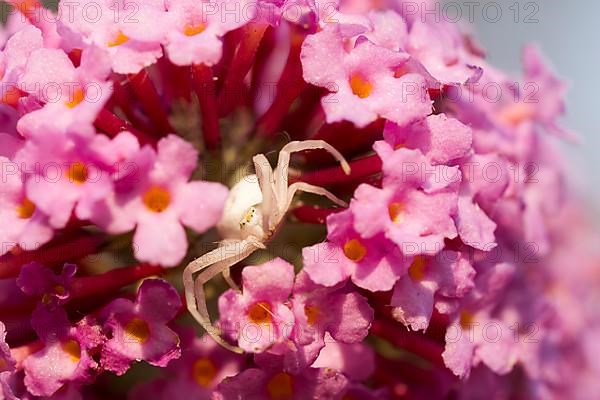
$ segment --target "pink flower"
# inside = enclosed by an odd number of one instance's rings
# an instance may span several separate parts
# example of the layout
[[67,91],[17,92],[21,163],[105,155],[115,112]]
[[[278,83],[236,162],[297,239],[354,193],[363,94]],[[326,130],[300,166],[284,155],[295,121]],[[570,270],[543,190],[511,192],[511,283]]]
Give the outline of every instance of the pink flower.
[[[104,51],[94,47],[88,47],[81,53],[81,64],[76,68],[63,50],[45,48],[34,50],[30,55],[26,66],[19,80],[19,87],[26,92],[31,94],[43,104],[43,108],[25,114],[19,121],[17,127],[20,133],[27,137],[42,133],[44,129],[49,127],[59,131],[91,126],[99,113],[112,94],[112,83],[106,81],[110,72],[110,61]],[[48,74],[48,70],[52,70],[52,75]]]
[[472,367],[481,362],[498,374],[505,374],[511,371],[519,358],[519,345],[514,336],[516,332],[500,318],[491,315],[494,303],[510,282],[513,276],[515,269],[513,265],[506,263],[499,263],[489,267],[478,275],[476,282],[476,287],[462,302],[462,306],[451,321],[445,336],[446,347],[442,355],[446,365],[453,373],[462,378],[468,377]]
[[42,48],[43,44],[41,31],[31,25],[27,25],[15,33],[8,39],[4,48],[0,54],[0,103],[5,103],[15,105],[20,95],[18,91],[19,83],[19,79],[27,63],[31,53],[36,50]]
[[17,280],[17,284],[22,291],[29,296],[33,296],[39,298],[45,306],[54,306],[65,304],[70,296],[70,282],[77,270],[76,264],[65,264],[60,275],[55,275],[51,269],[40,264],[33,262],[23,266]]
[[181,353],[179,336],[166,325],[174,319],[181,307],[181,300],[176,290],[165,281],[157,279],[149,279],[144,281],[138,290],[135,302],[123,298],[115,300],[105,307],[101,312],[105,327],[110,333],[110,338],[103,347],[101,362],[102,367],[119,375],[125,374],[132,362],[144,360],[152,365],[164,367],[172,360],[180,357]]
[[4,324],[0,320],[0,398],[8,400],[17,400],[10,385],[10,380],[14,374],[16,362],[11,355],[10,349],[6,342],[6,329]]
[[322,286],[314,283],[306,272],[302,271],[297,276],[293,291],[292,309],[296,320],[295,328],[298,336],[297,341],[302,342],[302,339],[308,339],[324,345],[325,334],[329,333],[337,341],[344,343],[354,343],[362,341],[367,335],[370,324],[373,319],[373,311],[365,298],[357,293],[345,292],[340,288]]
[[36,135],[26,142],[24,147],[15,155],[15,160],[25,175],[25,193],[28,199],[45,214],[49,216],[49,224],[55,228],[61,228],[65,226],[74,210],[76,216],[83,220],[91,217],[91,211],[94,203],[103,199],[113,191],[113,184],[110,177],[113,161],[107,137],[99,135],[93,136],[93,132],[77,133],[72,132],[64,133],[49,128],[44,130],[44,134]]
[[183,224],[201,234],[219,222],[228,191],[223,184],[201,181],[189,181],[197,163],[198,154],[191,144],[174,135],[170,135],[159,141],[156,152],[148,147],[136,150],[140,146],[128,140],[128,149],[121,154],[125,160],[122,167],[124,175],[116,183],[116,193],[96,203],[91,220],[113,234],[122,233],[136,228],[133,242],[135,255],[138,260],[159,264],[168,267],[174,266],[181,262],[187,251],[187,239]]
[[214,400],[233,400],[237,399],[258,400],[268,399],[273,400],[283,399],[300,400],[309,398],[318,399],[332,399],[341,398],[348,383],[346,378],[340,373],[330,369],[307,368],[297,373],[289,373],[282,370],[280,366],[275,365],[266,365],[261,368],[253,368],[247,369],[235,377],[225,379],[218,387],[213,396]]
[[45,345],[43,349],[26,358],[23,364],[25,372],[25,384],[29,392],[37,396],[51,396],[66,383],[70,382],[83,383],[88,382],[97,370],[98,366],[89,352],[104,342],[99,327],[86,319],[73,326],[69,323],[66,313],[60,308],[50,312],[43,308],[37,308],[33,315],[32,325]]
[[240,370],[243,357],[223,348],[207,336],[197,338],[194,331],[188,329],[181,336],[182,357],[169,363],[164,372],[164,377],[150,382],[137,388],[130,398],[134,400],[140,400],[150,398],[160,400],[185,400],[191,398],[199,400],[208,400],[216,386],[225,378],[236,375]]
[[452,298],[460,298],[467,294],[474,285],[473,279],[475,275],[475,271],[466,257],[461,253],[449,250],[444,250],[433,257],[421,256],[416,256],[408,270],[408,274],[404,276],[396,283],[391,301],[392,313],[394,317],[412,330],[427,330],[437,295]]
[[358,39],[354,48],[346,52],[344,46],[344,38],[332,27],[307,37],[303,44],[301,58],[303,66],[304,79],[311,84],[323,87],[332,92],[321,99],[329,123],[347,120],[359,127],[363,127],[381,117],[402,125],[421,119],[431,113],[432,109],[423,78],[415,73],[402,74],[395,78],[395,70],[405,64],[409,58],[409,54],[394,51],[378,46],[366,39]]
[[397,246],[380,234],[366,239],[360,236],[358,232],[354,230],[354,216],[350,210],[331,215],[327,218],[328,234],[328,242],[315,245],[303,249],[303,257],[304,269],[312,281],[324,286],[331,287],[350,278],[355,285],[370,291],[385,291],[390,290],[398,279],[405,274],[408,267],[407,260],[404,259]]
[[259,266],[246,267],[242,272],[243,288],[242,294],[231,290],[227,291],[219,298],[220,326],[222,330],[238,343],[239,347],[248,352],[260,353],[268,349],[272,346],[287,341],[292,333],[294,325],[294,315],[288,305],[288,300],[291,294],[295,276],[293,266],[282,259],[277,258]]
[[0,255],[4,254],[16,245],[24,249],[36,249],[50,240],[53,235],[53,230],[49,223],[48,216],[39,209],[26,195],[18,165],[0,156],[0,176],[2,183],[0,187],[0,225],[2,229],[0,233],[0,241],[3,245],[0,249]]
[[466,156],[471,152],[472,136],[471,129],[456,119],[448,117],[444,114],[437,114],[426,118],[408,126],[400,126],[391,122],[386,123],[384,131],[384,138],[393,148],[404,147],[410,149],[420,150],[433,165],[449,164],[458,160]]
[[221,59],[222,49],[222,38],[226,33],[244,25],[254,18],[256,8],[250,0],[171,0],[166,2],[169,20],[172,27],[167,34],[165,49],[170,60],[177,65],[203,64],[212,66]]
[[354,216],[354,226],[363,238],[371,238],[378,234],[382,233],[399,246],[403,254],[411,255],[422,254],[435,254],[443,248],[445,238],[452,239],[458,236],[453,218],[456,214],[458,196],[456,183],[460,180],[460,172],[457,167],[432,166],[419,151],[405,149],[393,150],[386,142],[377,142],[374,147],[383,162],[384,182],[382,190],[366,184],[358,187],[351,202],[350,208]]
[[135,74],[145,67],[151,65],[163,55],[161,45],[171,25],[163,22],[168,20],[163,1],[149,0],[121,1],[116,3],[110,0],[97,1],[93,0],[85,0],[77,3],[59,2],[59,13],[58,28],[68,49],[84,49],[92,45],[105,50],[109,55],[114,72],[124,74]]

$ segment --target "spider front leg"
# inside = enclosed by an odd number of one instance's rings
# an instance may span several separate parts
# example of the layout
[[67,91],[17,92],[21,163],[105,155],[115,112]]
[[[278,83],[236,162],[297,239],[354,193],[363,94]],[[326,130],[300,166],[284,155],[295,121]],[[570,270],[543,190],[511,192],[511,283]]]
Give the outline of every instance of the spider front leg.
[[[212,325],[206,303],[206,299],[204,293],[203,285],[215,276],[247,257],[259,248],[264,247],[259,241],[246,239],[248,240],[232,241],[204,255],[188,264],[183,273],[183,280],[188,311],[207,332],[217,342],[228,348],[232,347],[221,338],[219,330]],[[195,285],[193,275],[201,270],[206,270],[198,276],[199,283]]]
[[305,151],[305,150],[322,149],[327,151],[340,163],[342,168],[348,176],[350,173],[350,167],[348,163],[341,153],[328,143],[322,140],[306,140],[304,141],[294,141],[287,144],[283,147],[279,154],[278,165],[274,172],[275,177],[276,195],[280,202],[284,201],[288,187],[288,172],[291,153]]
[[285,200],[279,205],[285,210],[289,209],[292,202],[295,194],[299,191],[315,194],[326,197],[333,202],[338,205],[342,207],[348,207],[347,203],[325,189],[321,187],[313,185],[303,182],[296,182],[289,186],[287,190],[287,195]]

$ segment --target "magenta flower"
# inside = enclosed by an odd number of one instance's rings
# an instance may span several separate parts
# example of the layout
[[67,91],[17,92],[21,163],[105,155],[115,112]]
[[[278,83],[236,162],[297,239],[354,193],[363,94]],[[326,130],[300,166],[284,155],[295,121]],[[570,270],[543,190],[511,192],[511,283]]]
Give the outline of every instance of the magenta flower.
[[13,400],[17,399],[14,395],[13,391],[10,385],[11,378],[15,370],[15,362],[11,355],[10,349],[6,342],[6,331],[5,326],[0,320],[0,399]]
[[162,55],[161,45],[167,32],[172,25],[163,23],[157,24],[156,21],[168,21],[163,1],[142,0],[129,2],[122,1],[115,3],[105,0],[99,2],[88,0],[74,4],[63,2],[59,3],[59,13],[58,28],[67,48],[72,49],[84,49],[94,46],[105,50],[109,55],[114,72],[124,74],[135,74],[143,68],[152,64]]
[[[378,46],[366,39],[359,39],[353,49],[346,53],[343,38],[333,27],[307,37],[303,45],[301,57],[303,65],[304,79],[308,82],[325,88],[332,92],[321,99],[329,123],[345,120],[350,121],[359,127],[363,127],[381,117],[402,125],[421,119],[431,113],[431,102],[425,88],[425,82],[421,76],[411,73],[395,77],[395,71],[408,61],[408,54],[394,51]],[[375,64],[372,60],[379,60]]]
[[134,400],[151,398],[159,400],[185,400],[191,397],[195,399],[210,399],[213,391],[221,381],[228,377],[234,376],[240,371],[243,358],[220,346],[209,337],[195,337],[195,332],[186,330],[182,335],[180,333],[182,353],[181,358],[174,360],[166,367],[164,377],[152,381],[137,388],[131,397]]
[[49,223],[49,219],[26,195],[18,165],[1,156],[0,163],[2,184],[0,188],[0,224],[3,228],[0,232],[0,240],[3,244],[0,250],[0,255],[4,254],[15,246],[25,249],[36,249],[50,240],[53,235],[53,230]]
[[238,343],[239,347],[248,352],[259,353],[269,349],[273,345],[283,343],[289,339],[294,327],[294,313],[289,309],[288,300],[291,294],[295,276],[293,266],[281,259],[275,259],[260,266],[254,266],[245,268],[242,273],[243,289],[242,293],[237,293],[233,290],[226,291],[219,299],[220,328],[229,336]]
[[308,368],[297,374],[288,373],[273,365],[269,365],[262,369],[254,368],[247,369],[235,377],[225,379],[218,387],[213,396],[215,400],[231,400],[243,398],[250,400],[268,399],[273,400],[284,399],[297,400],[309,398],[322,399],[330,399],[341,398],[348,383],[346,378],[338,372],[328,369]]
[[331,215],[327,218],[328,234],[328,242],[308,247],[303,249],[304,268],[311,280],[320,285],[330,287],[351,278],[353,283],[359,287],[372,291],[385,291],[390,290],[398,279],[405,274],[409,265],[396,246],[382,235],[378,235],[368,239],[363,239],[353,227],[354,215],[349,211],[345,211]]
[[71,281],[77,270],[76,264],[64,264],[62,271],[59,275],[54,274],[51,269],[40,264],[33,262],[23,266],[17,280],[17,284],[22,291],[29,296],[33,296],[40,299],[44,305],[54,307],[58,305],[62,305],[67,302],[70,296],[70,291]]
[[102,367],[119,375],[124,374],[129,368],[132,362],[144,360],[152,365],[164,367],[172,360],[180,357],[181,353],[180,342],[178,335],[168,327],[167,323],[174,319],[181,307],[181,300],[175,289],[165,281],[157,279],[144,280],[138,291],[135,302],[123,298],[114,300],[101,311],[105,329],[111,333],[103,348],[101,362]]
[[455,299],[462,297],[470,291],[474,285],[473,279],[476,273],[466,256],[454,251],[444,250],[433,257],[421,256],[416,256],[408,270],[408,274],[404,276],[396,283],[391,301],[393,316],[412,330],[427,330],[435,303],[436,296],[442,296]]
[[98,365],[90,353],[93,349],[102,344],[104,339],[100,331],[100,327],[96,325],[90,320],[84,319],[74,326],[70,324],[64,311],[60,308],[50,312],[42,308],[37,308],[33,315],[32,324],[38,335],[44,343],[44,348],[28,357],[23,364],[25,372],[25,384],[29,392],[37,396],[51,396],[65,384],[70,382],[79,383],[89,382],[98,370]]
[[[146,147],[136,152],[133,145],[124,165],[124,174],[131,170],[132,175],[121,176],[121,183],[117,182],[117,192],[96,203],[90,220],[112,233],[122,233],[136,228],[133,241],[135,256],[139,260],[171,267],[181,262],[187,250],[187,240],[183,224],[201,234],[219,222],[228,190],[223,184],[189,180],[196,167],[198,155],[195,149],[188,143],[171,134],[158,143],[156,152]],[[164,240],[165,235],[174,240]]]

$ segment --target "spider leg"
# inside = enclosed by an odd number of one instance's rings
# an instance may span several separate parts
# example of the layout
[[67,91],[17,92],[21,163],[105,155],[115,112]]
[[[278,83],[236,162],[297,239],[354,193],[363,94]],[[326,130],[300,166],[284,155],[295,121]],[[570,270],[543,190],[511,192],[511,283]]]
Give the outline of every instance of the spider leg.
[[278,199],[276,195],[273,171],[266,157],[262,154],[259,154],[253,157],[253,161],[256,173],[261,190],[263,199],[261,204],[261,208],[263,219],[262,226],[265,233],[271,231],[279,220],[277,215],[273,215],[273,210],[279,210],[274,206],[278,204]]
[[230,287],[232,289],[239,293],[241,290],[240,288],[231,276],[231,268],[227,268],[222,271],[222,274],[224,279]]
[[289,186],[287,193],[287,202],[285,205],[285,211],[289,208],[296,192],[300,191],[319,195],[324,196],[336,204],[342,207],[348,207],[348,204],[344,201],[340,199],[330,192],[323,188],[318,186],[313,185],[303,182],[296,182]]
[[[350,174],[350,166],[341,153],[328,143],[322,140],[307,140],[303,141],[294,141],[287,144],[283,147],[279,154],[278,165],[274,172],[275,176],[276,192],[278,199],[284,199],[287,191],[288,191],[288,172],[291,153],[314,149],[323,149],[327,151],[340,163],[342,168],[346,174]],[[319,194],[326,195],[323,193],[317,193]]]
[[[213,338],[220,343],[225,341],[219,337],[220,332],[212,325],[206,304],[203,286],[208,280],[227,269],[231,266],[244,259],[263,245],[259,242],[251,240],[242,240],[240,241],[230,242],[204,255],[188,264],[183,273],[183,280],[188,311],[207,332]],[[193,274],[202,270],[206,270],[201,275],[201,287],[198,291],[198,285],[195,285]]]

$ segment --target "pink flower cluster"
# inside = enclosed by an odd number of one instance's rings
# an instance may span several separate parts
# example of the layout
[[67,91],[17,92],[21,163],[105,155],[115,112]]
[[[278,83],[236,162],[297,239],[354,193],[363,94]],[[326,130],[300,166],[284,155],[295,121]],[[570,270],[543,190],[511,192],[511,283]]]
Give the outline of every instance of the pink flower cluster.
[[[274,399],[481,399],[493,393],[495,399],[590,399],[598,390],[596,354],[600,325],[594,303],[600,257],[593,241],[599,239],[568,190],[555,139],[577,139],[559,123],[565,111],[565,87],[532,45],[523,50],[523,75],[521,83],[490,65],[475,41],[449,22],[407,6],[408,1],[202,0],[60,1],[55,14],[36,0],[12,0],[13,9],[0,36],[0,399]],[[188,326],[182,302],[181,267],[228,240],[213,229],[227,212],[228,187],[245,178],[253,155],[277,153],[283,133],[288,140],[325,140],[350,160],[350,174],[314,150],[290,169],[290,181],[323,186],[349,201],[347,208],[312,207],[295,201],[264,252],[232,270],[227,290],[217,279],[204,289],[212,311],[219,311],[215,329],[245,354],[235,354]],[[156,367],[156,377],[141,380],[147,364]]]

